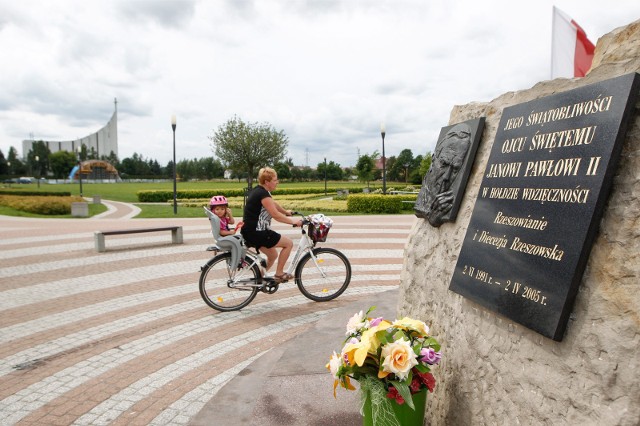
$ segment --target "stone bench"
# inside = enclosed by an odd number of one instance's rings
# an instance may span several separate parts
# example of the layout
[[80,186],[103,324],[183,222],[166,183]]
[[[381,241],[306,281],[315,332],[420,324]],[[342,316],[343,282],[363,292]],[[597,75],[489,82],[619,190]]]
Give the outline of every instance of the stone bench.
[[142,228],[122,230],[104,231],[94,232],[95,246],[96,251],[101,252],[106,252],[105,243],[105,236],[112,235],[119,235],[139,233],[159,232],[166,231],[171,231],[172,239],[173,244],[183,244],[183,233],[182,226],[167,226],[169,227]]

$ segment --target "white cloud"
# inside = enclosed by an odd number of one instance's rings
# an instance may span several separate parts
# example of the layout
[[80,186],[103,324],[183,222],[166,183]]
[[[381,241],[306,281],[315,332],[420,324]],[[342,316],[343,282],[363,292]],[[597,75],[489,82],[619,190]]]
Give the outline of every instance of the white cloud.
[[411,148],[415,155],[431,150],[454,105],[477,101],[489,101],[504,92],[525,89],[549,77],[552,8],[554,4],[578,21],[592,41],[619,26],[627,24],[640,16],[640,2],[621,0],[610,8],[595,0],[519,2],[504,0],[473,1],[369,0],[192,0],[148,0],[97,2],[66,0],[50,2],[0,0],[0,48],[2,65],[0,107],[0,149],[6,155],[11,145],[20,150],[22,139],[68,140],[90,134],[104,125],[112,115],[114,98],[118,98],[120,158],[137,152],[166,164],[172,157],[171,114],[178,115],[176,138],[178,159],[212,156],[208,135],[235,115],[248,122],[268,122],[289,135],[289,155],[296,163],[314,166],[326,157],[344,166],[355,164],[357,153],[381,151],[379,125],[384,120],[387,130],[385,144],[387,156],[397,155],[403,148]]

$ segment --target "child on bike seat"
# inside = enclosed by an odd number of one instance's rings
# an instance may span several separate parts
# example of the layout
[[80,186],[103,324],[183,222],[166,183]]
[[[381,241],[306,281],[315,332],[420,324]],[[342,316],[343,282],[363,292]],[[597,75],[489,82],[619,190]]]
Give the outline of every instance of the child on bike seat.
[[231,209],[228,208],[228,202],[225,196],[219,195],[211,198],[209,205],[209,209],[220,219],[220,236],[226,236],[233,235],[242,227],[242,222],[238,223],[234,230],[229,229],[229,224],[234,224],[235,222]]

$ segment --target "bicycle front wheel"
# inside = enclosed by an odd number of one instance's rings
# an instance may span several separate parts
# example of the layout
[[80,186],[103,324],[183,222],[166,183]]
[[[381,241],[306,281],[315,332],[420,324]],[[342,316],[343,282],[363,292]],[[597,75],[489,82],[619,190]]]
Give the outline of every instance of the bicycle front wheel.
[[255,297],[258,291],[258,285],[260,274],[258,267],[255,265],[252,267],[245,266],[240,268],[236,267],[231,267],[231,253],[223,253],[210,260],[202,269],[199,284],[199,288],[201,296],[208,306],[220,311],[231,311],[238,310],[248,305]]
[[329,248],[315,248],[309,253],[303,256],[296,268],[295,274],[296,284],[303,295],[311,300],[319,302],[332,300],[342,294],[347,288],[350,282],[351,276],[351,266],[349,261],[345,255],[337,250]]

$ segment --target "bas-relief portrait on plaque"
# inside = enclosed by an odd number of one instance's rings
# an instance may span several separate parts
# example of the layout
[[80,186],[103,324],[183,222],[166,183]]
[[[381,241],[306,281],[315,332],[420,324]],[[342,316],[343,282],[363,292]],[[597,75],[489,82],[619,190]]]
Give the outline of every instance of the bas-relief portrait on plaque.
[[457,214],[484,127],[485,118],[481,117],[442,128],[439,138],[432,157],[431,167],[425,176],[414,209],[417,217],[427,219],[432,226],[438,227],[447,222],[455,221]]

